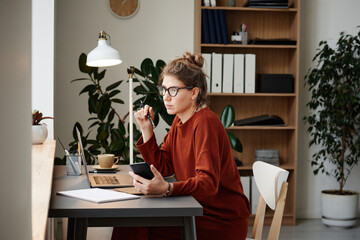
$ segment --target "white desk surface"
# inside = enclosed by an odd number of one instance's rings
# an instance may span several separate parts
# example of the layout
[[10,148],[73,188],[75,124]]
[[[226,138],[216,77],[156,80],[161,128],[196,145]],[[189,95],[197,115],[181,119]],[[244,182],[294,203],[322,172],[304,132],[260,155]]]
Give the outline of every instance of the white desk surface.
[[[90,218],[133,217],[175,217],[200,216],[204,213],[202,207],[192,196],[170,197],[168,198],[158,197],[143,196],[139,199],[98,204],[55,194],[59,191],[89,188],[86,176],[83,168],[83,174],[80,176],[67,176],[65,166],[55,166],[52,193],[49,213],[49,217],[70,217],[77,218],[81,217]],[[129,165],[120,165],[118,174],[127,174],[130,169]],[[88,166],[89,170],[92,168]]]

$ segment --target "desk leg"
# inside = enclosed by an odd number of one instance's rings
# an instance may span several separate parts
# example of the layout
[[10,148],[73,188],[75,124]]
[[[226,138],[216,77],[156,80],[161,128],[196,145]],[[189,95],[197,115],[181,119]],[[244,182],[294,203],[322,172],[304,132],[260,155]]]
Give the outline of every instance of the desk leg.
[[193,217],[184,217],[183,235],[183,239],[186,240],[195,240],[197,239],[196,234],[195,219],[194,215]]
[[67,240],[74,240],[75,226],[75,218],[68,218],[67,236]]
[[67,239],[70,240],[86,240],[87,235],[87,231],[88,219],[86,218],[69,218],[68,221],[68,226]]

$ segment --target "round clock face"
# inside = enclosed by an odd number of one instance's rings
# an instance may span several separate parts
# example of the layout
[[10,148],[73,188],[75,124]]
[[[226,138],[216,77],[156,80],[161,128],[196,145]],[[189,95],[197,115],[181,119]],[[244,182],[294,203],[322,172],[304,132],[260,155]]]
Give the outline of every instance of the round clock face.
[[116,17],[123,18],[127,18],[131,17],[135,15],[139,8],[139,1],[137,0],[109,0],[109,6],[111,11]]

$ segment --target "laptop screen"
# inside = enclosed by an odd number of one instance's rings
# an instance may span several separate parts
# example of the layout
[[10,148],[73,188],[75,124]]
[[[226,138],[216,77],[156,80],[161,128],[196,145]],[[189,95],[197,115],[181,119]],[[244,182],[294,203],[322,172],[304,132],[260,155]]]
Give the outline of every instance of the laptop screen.
[[91,185],[89,178],[89,174],[87,168],[87,163],[85,158],[83,146],[81,138],[81,135],[77,127],[76,128],[77,135],[79,146],[80,144],[80,148],[81,154],[80,152],[81,157],[85,170],[87,177],[87,179],[88,181],[90,187]]

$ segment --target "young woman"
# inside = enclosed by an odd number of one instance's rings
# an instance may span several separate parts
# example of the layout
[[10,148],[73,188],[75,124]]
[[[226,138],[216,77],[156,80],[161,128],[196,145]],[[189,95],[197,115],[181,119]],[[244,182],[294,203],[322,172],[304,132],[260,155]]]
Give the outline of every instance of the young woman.
[[[246,239],[250,212],[249,202],[243,192],[239,174],[233,157],[231,147],[225,130],[217,115],[206,106],[206,97],[207,91],[206,76],[202,69],[204,59],[199,55],[193,55],[187,52],[183,56],[168,63],[160,77],[159,93],[163,96],[164,103],[168,113],[176,116],[168,134],[164,137],[162,146],[158,147],[151,123],[147,117],[147,114],[153,115],[153,109],[147,105],[135,113],[135,118],[142,132],[142,136],[136,144],[145,161],[150,164],[155,177],[151,180],[147,180],[133,173],[130,173],[134,180],[134,185],[137,189],[145,194],[161,194],[167,197],[183,195],[192,195],[203,207],[204,216],[196,217],[196,231],[198,240],[221,239]],[[181,239],[181,228],[150,228],[139,230],[132,236],[138,239]],[[122,239],[133,230],[114,228],[113,240],[117,236]],[[177,183],[167,183],[162,176],[167,176],[175,173]]]

